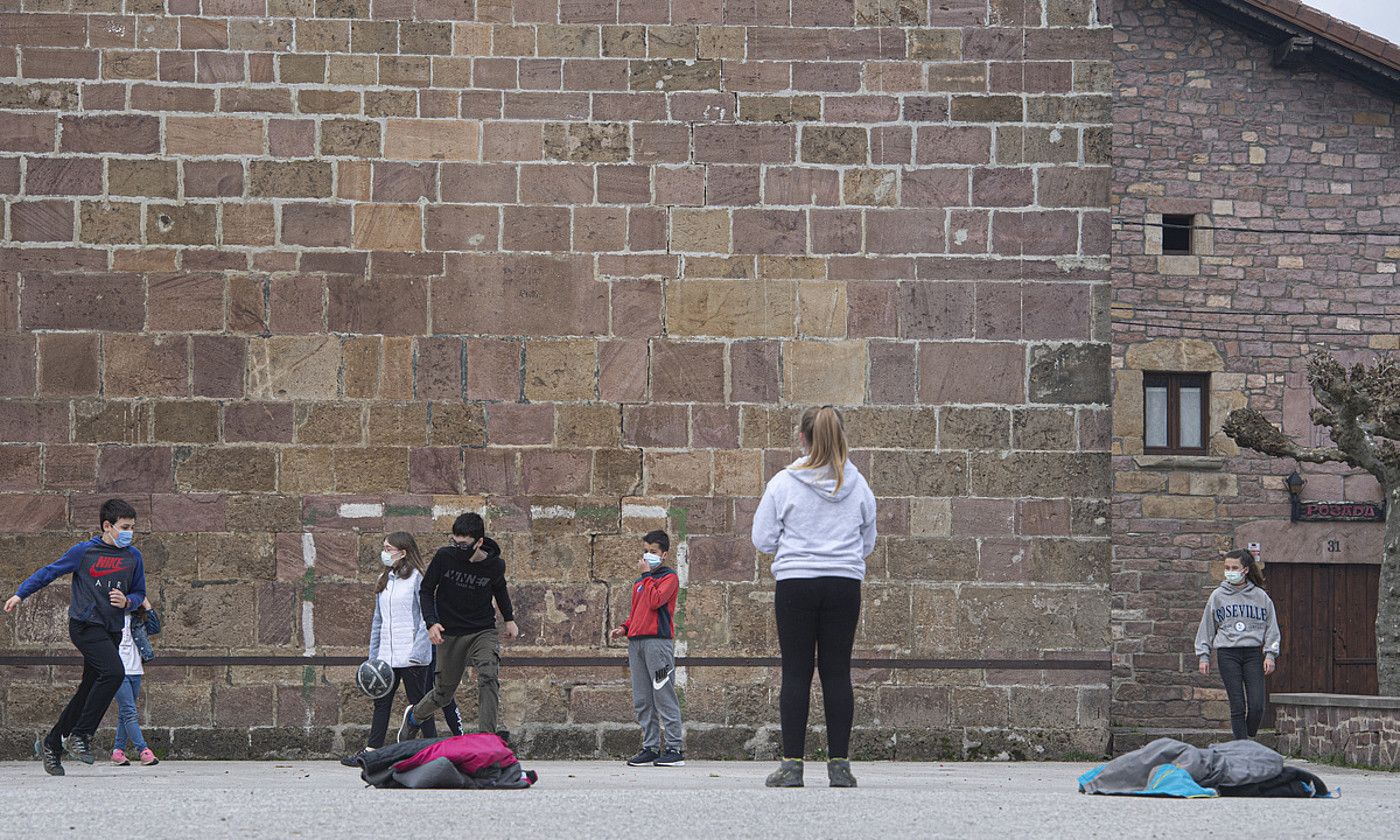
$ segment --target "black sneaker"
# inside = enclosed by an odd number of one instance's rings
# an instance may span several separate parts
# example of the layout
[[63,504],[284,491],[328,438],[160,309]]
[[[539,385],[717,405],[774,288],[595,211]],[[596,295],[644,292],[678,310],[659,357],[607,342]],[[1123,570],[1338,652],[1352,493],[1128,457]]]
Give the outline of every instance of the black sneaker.
[[340,759],[340,764],[347,767],[358,767],[362,754],[363,753],[357,753],[353,754],[348,754]]
[[42,738],[35,742],[35,750],[42,762],[45,772],[54,776],[62,776],[66,773],[61,762],[62,747],[55,748]]
[[851,770],[850,760],[844,759],[834,759],[828,761],[828,771],[830,787],[845,788],[857,787],[857,782]]
[[783,759],[779,768],[769,775],[764,782],[766,787],[799,788],[804,786],[803,777],[804,763],[799,759]]
[[661,756],[655,751],[647,748],[643,748],[638,754],[627,760],[627,765],[632,767],[651,765]]
[[663,767],[680,767],[685,765],[684,755],[680,751],[673,749],[666,749],[654,762],[654,766]]
[[83,734],[74,733],[67,741],[66,746],[69,754],[85,764],[92,765],[95,761],[91,746],[91,736]]
[[420,727],[413,724],[411,721],[412,706],[406,708],[402,718],[401,725],[397,731],[396,738],[397,742],[403,742],[411,740],[419,734]]

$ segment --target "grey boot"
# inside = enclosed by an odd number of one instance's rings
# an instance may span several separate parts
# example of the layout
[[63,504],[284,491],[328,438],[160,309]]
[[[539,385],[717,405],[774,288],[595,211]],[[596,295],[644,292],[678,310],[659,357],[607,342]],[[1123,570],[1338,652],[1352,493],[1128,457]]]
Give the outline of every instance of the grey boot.
[[828,761],[827,766],[830,786],[843,788],[850,787],[857,787],[857,782],[851,771],[850,761],[846,759],[835,759]]
[[765,783],[766,787],[779,787],[790,788],[803,787],[803,762],[799,759],[783,759],[779,768],[767,777]]

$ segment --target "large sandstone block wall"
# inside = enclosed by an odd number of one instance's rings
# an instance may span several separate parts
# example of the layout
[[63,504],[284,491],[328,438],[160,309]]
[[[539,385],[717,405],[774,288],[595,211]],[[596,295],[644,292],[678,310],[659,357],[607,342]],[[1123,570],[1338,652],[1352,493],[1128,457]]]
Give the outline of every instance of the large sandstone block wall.
[[[387,0],[9,0],[0,12],[0,178],[5,224],[0,270],[0,576],[8,588],[89,529],[101,498],[118,493],[136,503],[154,599],[168,619],[144,714],[152,733],[176,755],[323,754],[360,745],[370,708],[328,656],[363,655],[383,532],[410,529],[432,550],[460,510],[481,510],[506,552],[523,636],[508,657],[621,656],[604,632],[623,615],[640,533],[668,526],[688,581],[679,627],[688,655],[737,657],[739,665],[688,668],[684,704],[697,755],[771,755],[777,671],[751,659],[777,655],[770,575],[746,538],[763,481],[794,457],[794,418],[807,404],[845,405],[856,458],[880,497],[882,536],[870,565],[858,656],[969,660],[956,670],[878,668],[859,673],[860,755],[905,757],[1096,752],[1106,739],[1108,671],[997,667],[1011,659],[1104,659],[1108,644],[1107,322],[1109,31],[1093,0],[692,0]],[[557,662],[504,668],[504,719],[532,755],[619,754],[636,746],[624,669]],[[66,652],[59,587],[0,626],[7,655],[0,716],[12,752],[53,715],[77,672],[33,657]],[[237,656],[293,657],[282,664],[245,664]]]
[[[1228,726],[1228,706],[1217,676],[1199,676],[1191,644],[1208,590],[1219,582],[1218,552],[1260,541],[1265,560],[1378,562],[1381,525],[1291,524],[1284,478],[1298,464],[1242,453],[1219,429],[1229,411],[1249,403],[1302,441],[1322,446],[1326,436],[1307,416],[1313,400],[1304,379],[1309,352],[1326,345],[1345,361],[1366,361],[1400,348],[1394,329],[1400,244],[1393,236],[1366,236],[1364,230],[1395,230],[1400,220],[1400,149],[1394,136],[1400,113],[1395,101],[1331,75],[1273,68],[1270,47],[1183,4],[1158,0],[1128,0],[1116,12],[1113,162],[1116,229],[1113,240],[1114,372],[1113,615],[1114,633],[1113,724],[1134,727],[1219,728]],[[1209,456],[1198,459],[1143,456],[1143,371],[1194,371],[1211,373]],[[1349,469],[1303,466],[1306,498],[1378,500],[1381,493],[1372,477]],[[1164,214],[1194,214],[1203,225],[1279,232],[1204,231],[1193,256],[1161,256],[1160,229],[1141,225]]]

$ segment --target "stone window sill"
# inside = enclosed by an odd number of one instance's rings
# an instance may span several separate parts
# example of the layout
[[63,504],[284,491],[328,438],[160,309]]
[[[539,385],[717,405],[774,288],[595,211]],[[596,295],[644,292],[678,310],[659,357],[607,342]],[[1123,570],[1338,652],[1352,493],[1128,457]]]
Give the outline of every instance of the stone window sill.
[[1163,455],[1138,455],[1133,457],[1139,469],[1182,470],[1222,470],[1227,459],[1217,456]]

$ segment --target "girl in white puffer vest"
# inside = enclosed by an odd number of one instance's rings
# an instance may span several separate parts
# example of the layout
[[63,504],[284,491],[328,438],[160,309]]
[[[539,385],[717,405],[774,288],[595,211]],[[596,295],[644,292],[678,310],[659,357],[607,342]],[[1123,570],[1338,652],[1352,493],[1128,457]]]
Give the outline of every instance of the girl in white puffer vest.
[[[432,687],[433,650],[421,612],[419,593],[424,565],[420,551],[413,536],[405,532],[394,532],[385,537],[380,557],[385,569],[376,584],[376,603],[369,643],[369,659],[383,659],[393,669],[394,683],[389,693],[375,702],[367,749],[383,747],[394,700],[402,683],[409,705],[416,704]],[[460,734],[460,726],[451,726],[458,714],[453,703],[443,710],[453,734]],[[424,737],[436,737],[436,728],[430,720],[424,730]]]

